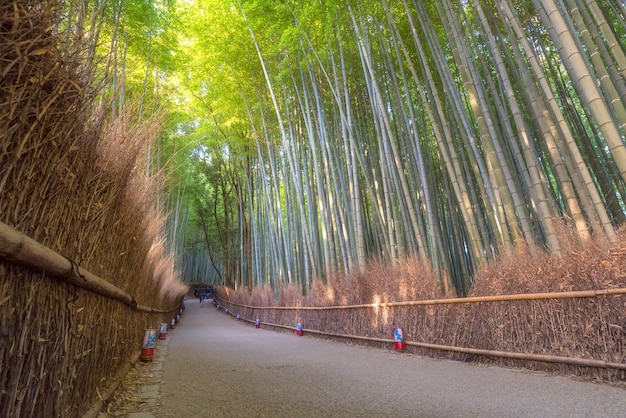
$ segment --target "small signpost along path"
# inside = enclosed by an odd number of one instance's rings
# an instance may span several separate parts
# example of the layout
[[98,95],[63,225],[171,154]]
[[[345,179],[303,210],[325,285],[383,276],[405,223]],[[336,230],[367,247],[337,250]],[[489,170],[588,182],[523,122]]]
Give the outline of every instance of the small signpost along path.
[[174,417],[626,417],[626,389],[537,373],[444,360],[431,359],[380,348],[365,347],[292,333],[272,331],[239,321],[215,308],[209,300],[200,305],[197,299],[186,301],[186,310],[178,327],[170,332],[160,388],[160,407],[154,414],[157,418]]

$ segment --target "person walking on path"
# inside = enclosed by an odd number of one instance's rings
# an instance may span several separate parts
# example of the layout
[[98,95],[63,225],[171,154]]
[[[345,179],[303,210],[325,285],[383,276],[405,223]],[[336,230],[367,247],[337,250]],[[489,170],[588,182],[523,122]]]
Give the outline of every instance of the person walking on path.
[[203,305],[203,301],[206,296],[206,292],[205,289],[202,289],[196,288],[194,292],[194,296],[199,299],[199,305],[201,306]]

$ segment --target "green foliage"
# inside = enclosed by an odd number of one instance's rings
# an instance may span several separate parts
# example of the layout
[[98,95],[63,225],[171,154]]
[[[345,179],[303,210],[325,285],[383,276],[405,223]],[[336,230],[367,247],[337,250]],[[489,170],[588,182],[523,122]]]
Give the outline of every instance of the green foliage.
[[[363,265],[365,256],[395,258],[414,252],[431,259],[440,278],[446,273],[462,294],[466,292],[475,269],[509,245],[549,241],[553,215],[572,216],[573,201],[594,193],[584,188],[604,184],[603,197],[610,193],[610,185],[625,189],[604,139],[574,78],[568,72],[557,43],[539,15],[536,1],[403,1],[187,0],[154,2],[133,0],[107,3],[103,11],[106,21],[97,44],[102,68],[118,101],[142,100],[141,111],[148,114],[158,107],[170,114],[149,166],[153,171],[172,166],[168,191],[179,197],[168,200],[168,210],[181,218],[188,248],[207,250],[216,271],[243,282],[244,267],[253,265],[249,248],[254,247],[256,281],[263,282],[274,266],[281,281],[310,281],[313,275]],[[594,167],[589,179],[572,186],[567,183],[581,175],[571,163],[559,172],[559,161],[569,158],[566,141],[568,129],[575,133],[575,145],[586,151],[585,164]],[[623,17],[610,2],[602,2],[617,36],[624,33]],[[578,220],[592,221],[590,213],[603,205],[598,202],[580,211]],[[544,132],[555,132],[556,151],[547,148]],[[541,105],[545,120],[536,121],[532,110]],[[513,16],[508,20],[502,14],[504,5],[511,6]],[[525,49],[515,33],[521,33],[533,49]],[[612,219],[621,219],[619,208],[613,207]],[[523,238],[516,232],[527,219]],[[545,92],[537,84],[545,79]],[[194,229],[204,231],[202,241]],[[531,57],[540,65],[531,67]]]

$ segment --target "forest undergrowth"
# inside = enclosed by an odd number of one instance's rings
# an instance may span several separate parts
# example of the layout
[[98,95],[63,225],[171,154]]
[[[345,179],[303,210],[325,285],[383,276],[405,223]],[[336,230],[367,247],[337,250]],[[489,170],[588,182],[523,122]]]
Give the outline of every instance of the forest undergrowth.
[[[337,334],[385,338],[391,338],[394,326],[403,326],[406,340],[433,344],[517,353],[599,360],[609,363],[623,364],[626,360],[624,343],[626,339],[626,294],[542,299],[523,297],[519,300],[461,303],[439,303],[411,306],[371,307],[325,310],[265,310],[237,307],[243,316],[258,317],[264,322],[293,326],[297,320],[306,328]],[[491,262],[476,274],[469,297],[556,293],[626,288],[626,229],[618,230],[618,240],[612,244],[603,238],[581,240],[574,232],[565,228],[561,231],[563,247],[560,254],[549,254],[540,248],[527,248]],[[275,291],[268,287],[257,287],[251,290],[219,288],[216,293],[225,301],[252,307],[318,307],[433,300],[456,298],[454,290],[446,293],[427,262],[412,257],[393,266],[371,260],[364,271],[330,277],[326,283],[316,280],[305,297],[298,286],[286,285]],[[425,355],[551,372],[613,382],[626,380],[626,371],[611,368],[578,366],[565,364],[481,356],[408,346],[409,351]]]

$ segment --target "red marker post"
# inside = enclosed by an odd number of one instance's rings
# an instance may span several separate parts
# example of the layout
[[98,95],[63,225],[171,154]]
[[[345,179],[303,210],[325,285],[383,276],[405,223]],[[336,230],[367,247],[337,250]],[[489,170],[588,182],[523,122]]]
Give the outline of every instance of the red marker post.
[[159,339],[162,340],[166,339],[166,336],[168,325],[166,322],[162,322],[160,328]]
[[141,354],[141,360],[146,361],[150,361],[153,359],[155,342],[157,330],[155,329],[146,329],[144,332],[143,344]]
[[303,335],[303,330],[301,322],[298,322],[296,325],[296,335],[301,336]]

